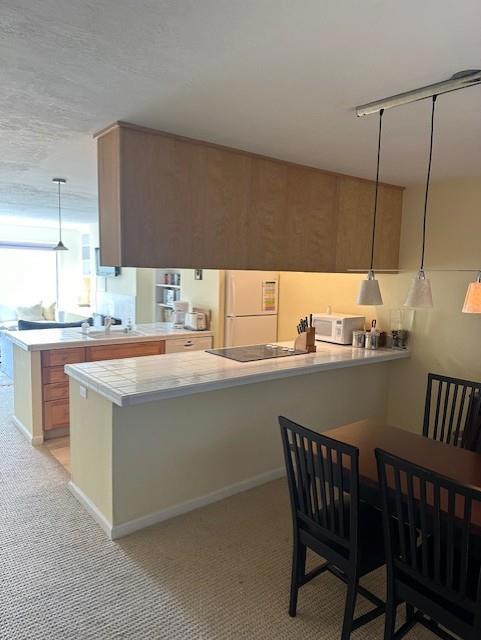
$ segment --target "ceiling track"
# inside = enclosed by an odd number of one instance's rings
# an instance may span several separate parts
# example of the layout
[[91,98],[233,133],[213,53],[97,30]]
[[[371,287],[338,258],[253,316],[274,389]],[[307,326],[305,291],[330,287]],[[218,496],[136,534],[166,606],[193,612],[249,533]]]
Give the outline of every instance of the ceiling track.
[[466,70],[454,74],[450,79],[384,98],[362,105],[356,107],[356,113],[358,117],[377,113],[382,109],[389,109],[432,97],[438,95],[455,91],[477,85],[481,84],[481,70]]

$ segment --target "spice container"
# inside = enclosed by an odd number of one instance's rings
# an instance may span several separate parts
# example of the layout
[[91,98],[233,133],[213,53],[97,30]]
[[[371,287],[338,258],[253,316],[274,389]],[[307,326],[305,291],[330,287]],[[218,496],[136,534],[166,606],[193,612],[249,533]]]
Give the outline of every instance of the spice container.
[[358,348],[364,348],[365,346],[366,336],[366,332],[362,330],[354,330],[352,336],[352,343],[353,347]]

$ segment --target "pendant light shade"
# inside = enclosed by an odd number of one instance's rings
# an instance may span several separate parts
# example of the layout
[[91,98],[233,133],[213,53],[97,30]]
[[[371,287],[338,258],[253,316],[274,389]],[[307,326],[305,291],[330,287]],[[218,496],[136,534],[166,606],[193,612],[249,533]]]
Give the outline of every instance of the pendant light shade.
[[424,205],[421,262],[420,269],[411,284],[404,306],[413,308],[428,309],[433,307],[433,303],[430,280],[426,278],[424,268],[424,263],[426,239],[426,228],[428,201],[432,160],[434,133],[434,121],[436,100],[437,96],[435,94],[432,99],[431,126],[429,157],[426,183]]
[[360,305],[383,305],[383,302],[380,290],[379,283],[375,278],[374,272],[371,269],[368,273],[367,279],[362,281],[358,296],[356,303]]
[[66,184],[66,179],[62,178],[53,178],[51,181],[58,184],[58,210],[59,232],[59,240],[57,244],[54,248],[54,251],[67,251],[68,249],[64,244],[62,240],[62,231],[61,208],[61,184]]
[[430,280],[425,277],[425,272],[421,269],[412,281],[404,306],[412,308],[423,308],[427,309],[433,307],[433,303]]
[[478,274],[476,281],[469,284],[467,292],[462,311],[464,313],[472,313],[477,314],[481,313],[481,270]]
[[373,222],[371,251],[370,268],[367,275],[367,279],[362,281],[356,303],[360,305],[383,305],[383,302],[378,281],[375,279],[375,275],[373,269],[375,236],[376,226],[378,197],[379,177],[382,127],[382,120],[384,109],[381,109],[379,113],[378,147],[377,152],[377,164],[375,192]]

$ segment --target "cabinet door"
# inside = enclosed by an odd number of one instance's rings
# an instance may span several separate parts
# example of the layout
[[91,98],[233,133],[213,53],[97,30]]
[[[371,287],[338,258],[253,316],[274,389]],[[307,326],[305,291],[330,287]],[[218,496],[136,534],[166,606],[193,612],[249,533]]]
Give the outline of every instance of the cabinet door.
[[273,270],[282,269],[284,256],[282,249],[285,237],[285,223],[287,208],[287,165],[283,163],[261,158],[253,158],[251,164],[251,176],[247,217],[244,232],[247,244],[247,259],[246,268],[260,270]]
[[399,253],[401,229],[403,191],[398,188],[380,184],[378,206],[378,223],[376,229],[376,235],[374,257],[374,265],[378,270],[387,269],[397,269],[399,265]]
[[59,428],[64,428],[69,426],[69,399],[62,399],[60,400],[56,400],[44,402],[44,430],[47,430]]
[[106,345],[87,347],[87,361],[95,361],[127,358],[163,354],[165,351],[165,341],[152,341],[150,342],[144,342],[124,344]]
[[338,213],[336,271],[347,271],[351,269],[369,269],[370,260],[373,214],[375,188],[372,183],[354,178],[339,176],[338,181]]
[[283,231],[282,242],[283,240],[282,262],[284,270],[321,271],[334,271],[336,264],[336,249],[337,215],[336,205],[337,191],[337,176],[310,169],[296,166],[288,166],[287,175],[287,215],[282,227]]

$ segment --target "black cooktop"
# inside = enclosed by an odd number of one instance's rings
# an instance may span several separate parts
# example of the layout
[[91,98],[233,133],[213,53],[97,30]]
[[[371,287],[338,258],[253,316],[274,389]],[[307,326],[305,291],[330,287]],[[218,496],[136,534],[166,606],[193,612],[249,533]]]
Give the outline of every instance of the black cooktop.
[[290,349],[273,344],[262,344],[255,345],[209,349],[206,352],[240,362],[248,362],[281,357],[285,357],[305,354],[307,352],[300,350]]

